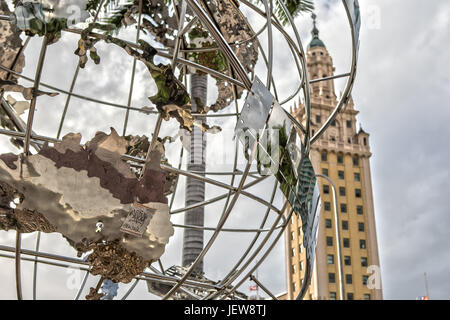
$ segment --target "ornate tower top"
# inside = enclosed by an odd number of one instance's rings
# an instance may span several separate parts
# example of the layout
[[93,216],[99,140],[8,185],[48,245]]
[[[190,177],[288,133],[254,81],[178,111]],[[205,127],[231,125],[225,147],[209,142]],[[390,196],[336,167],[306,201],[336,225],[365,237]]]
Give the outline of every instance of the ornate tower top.
[[313,13],[311,17],[312,17],[313,21],[313,29],[311,33],[312,33],[313,38],[308,47],[310,48],[317,47],[321,47],[326,48],[322,40],[319,39],[319,31],[316,25],[316,20],[317,16]]

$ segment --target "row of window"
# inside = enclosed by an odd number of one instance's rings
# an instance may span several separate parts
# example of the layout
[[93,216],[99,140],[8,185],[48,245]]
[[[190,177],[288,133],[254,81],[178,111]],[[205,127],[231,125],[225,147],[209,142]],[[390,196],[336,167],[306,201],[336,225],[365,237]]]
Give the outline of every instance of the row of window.
[[[350,248],[350,239],[348,238],[343,238],[343,247],[346,248]],[[360,249],[366,249],[366,240],[362,239],[359,240],[359,245]],[[326,237],[326,242],[327,246],[333,246],[333,237]]]
[[[339,164],[343,164],[344,162],[344,156],[342,153],[338,153],[337,156],[337,163]],[[352,161],[354,166],[358,166],[359,164],[359,157],[356,155],[352,157]],[[321,161],[324,162],[328,161],[327,153],[326,152],[322,152],[321,155]]]
[[[340,186],[339,189],[339,195],[342,196],[346,196],[346,188],[342,186]],[[362,196],[362,194],[361,189],[357,188],[355,188],[355,197],[357,198],[361,198]],[[323,193],[325,194],[329,194],[330,192],[330,186],[325,184],[323,186]]]
[[[344,172],[343,170],[338,170],[338,177],[340,180],[344,180],[345,179]],[[355,172],[354,175],[354,181],[359,182],[361,181],[360,174],[360,173]],[[323,168],[322,170],[322,174],[326,176],[329,176],[329,172],[327,168]]]
[[[299,265],[299,269],[300,271],[303,270],[303,261],[300,261]],[[292,265],[292,274],[295,274],[296,272],[296,265]]]
[[[315,119],[317,124],[320,124],[322,120],[322,117],[320,115],[316,115],[316,118]],[[350,120],[346,120],[346,127],[348,128],[352,128],[352,121]],[[331,126],[336,126],[336,122],[334,119],[331,123]],[[326,77],[325,74],[324,77]]]
[[[327,257],[327,263],[330,265],[334,264],[334,255],[332,254],[328,254]],[[349,266],[351,266],[351,256],[344,256],[344,265]],[[363,267],[367,267],[368,263],[367,257],[361,257],[361,266]]]
[[[341,203],[340,206],[340,212],[343,213],[347,213],[347,204],[343,203]],[[327,211],[331,211],[331,203],[326,201],[324,203],[324,210]],[[357,214],[362,215],[363,213],[363,207],[362,205],[358,205],[357,204],[356,209]]]
[[[328,273],[328,280],[330,284],[336,283],[336,278],[335,273]],[[353,284],[353,279],[352,274],[345,274],[345,283],[348,284]],[[368,280],[368,276],[367,275],[363,275],[362,278],[362,283],[363,285],[367,285]]]
[[[336,300],[336,292],[330,292],[330,296],[329,294],[330,300]],[[347,300],[353,300],[354,298],[354,294],[349,292],[348,294],[347,292]],[[363,296],[364,300],[370,300],[371,297],[370,294],[364,294]]]
[[[325,219],[325,224],[326,228],[332,228],[332,220],[330,219]],[[365,231],[364,224],[363,222],[358,222],[358,231],[363,232]],[[342,230],[348,230],[348,221],[344,220],[342,222]]]

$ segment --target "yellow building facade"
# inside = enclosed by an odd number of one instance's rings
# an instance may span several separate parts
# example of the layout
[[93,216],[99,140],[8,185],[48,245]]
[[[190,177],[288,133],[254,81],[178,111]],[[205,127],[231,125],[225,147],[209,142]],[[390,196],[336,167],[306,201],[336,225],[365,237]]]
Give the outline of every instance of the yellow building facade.
[[[337,205],[340,231],[340,239],[337,239],[335,230],[336,222],[334,215],[334,200],[332,186],[326,179],[318,177],[322,204],[318,233],[317,246],[311,285],[304,299],[324,300],[324,299],[367,300],[382,299],[381,280],[379,274],[379,258],[375,222],[370,166],[370,153],[369,134],[356,127],[356,116],[359,112],[354,109],[353,99],[349,99],[344,109],[321,137],[311,147],[311,160],[316,173],[328,176],[335,185],[338,201]],[[302,243],[301,220],[294,215],[285,235],[287,287],[283,299],[295,299],[300,289],[304,275],[306,263],[306,251]],[[311,83],[311,130],[312,135],[321,127],[338,103],[333,80]],[[315,79],[333,76],[335,70],[332,59],[324,44],[319,38],[319,32],[314,24],[313,38],[307,49],[307,63],[310,79]],[[337,245],[338,240],[341,244],[341,250],[344,290],[344,297],[340,296]],[[290,111],[300,123],[305,123],[304,107],[295,105]]]

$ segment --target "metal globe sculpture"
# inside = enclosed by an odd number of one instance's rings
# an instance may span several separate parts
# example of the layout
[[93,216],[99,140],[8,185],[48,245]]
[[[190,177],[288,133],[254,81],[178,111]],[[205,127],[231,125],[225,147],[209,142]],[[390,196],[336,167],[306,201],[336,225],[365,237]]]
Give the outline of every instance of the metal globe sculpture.
[[[349,73],[309,81],[303,46],[292,16],[298,10],[312,8],[309,1],[301,2],[302,8],[291,9],[289,2],[276,1],[276,6],[265,0],[254,3],[244,0],[182,0],[178,1],[136,0],[123,3],[109,0],[78,0],[78,11],[68,11],[65,2],[49,1],[40,2],[24,1],[1,2],[0,21],[3,27],[0,54],[1,134],[10,136],[19,153],[0,154],[0,230],[16,230],[16,248],[1,246],[2,251],[14,252],[16,270],[17,298],[22,299],[21,260],[28,255],[79,264],[86,270],[86,276],[76,297],[78,299],[89,274],[101,276],[98,286],[90,289],[87,299],[113,299],[117,294],[117,284],[135,281],[124,297],[128,296],[139,281],[147,281],[149,292],[164,299],[248,299],[239,289],[265,259],[281,237],[293,213],[301,218],[307,261],[305,279],[297,298],[302,299],[310,283],[320,209],[320,194],[309,156],[310,147],[323,133],[348,101],[355,78],[360,24],[358,0],[343,0],[352,35],[352,64]],[[122,105],[78,93],[74,90],[79,72],[89,72],[92,64],[102,64],[101,52],[96,47],[100,42],[119,48],[134,60],[128,104]],[[110,133],[98,132],[83,144],[80,133],[61,134],[71,97],[126,110],[122,134],[112,127]],[[250,232],[255,233],[235,265],[221,281],[208,279],[202,271],[203,260],[220,234],[227,231],[239,233]],[[45,84],[41,79],[47,51],[69,32],[80,37],[73,47],[79,60],[69,90]],[[312,136],[310,129],[310,83],[347,76],[347,83],[341,99],[323,126]],[[233,133],[226,138],[234,142],[233,164],[219,172],[208,172],[205,157],[206,135],[226,135],[216,119],[232,123]],[[41,95],[67,96],[57,135],[53,137],[40,135],[33,130],[33,121]],[[283,75],[298,80],[298,86],[284,99],[278,98],[274,58],[274,33],[282,36],[289,48],[294,72]],[[266,208],[258,229],[224,228],[229,216],[243,214],[234,210],[237,200],[243,197]],[[144,64],[156,88],[156,94],[149,98],[153,106],[130,106],[137,63]],[[44,253],[39,250],[40,234],[60,233],[83,259]],[[174,233],[184,231],[183,265],[159,270],[151,265],[163,257]],[[34,79],[21,74],[27,58],[31,53],[25,51],[31,37],[40,37],[42,42]],[[153,124],[151,136],[126,135],[130,112],[139,112]],[[226,200],[216,226],[206,228],[202,222],[205,208],[221,200]],[[306,122],[302,125],[282,107],[300,98],[305,109]],[[248,190],[271,176],[275,186],[264,199]],[[21,249],[21,233],[38,232],[36,251]],[[216,80],[217,98],[211,104],[206,100],[207,76]],[[119,38],[120,30],[129,26],[136,27],[136,41],[130,41]],[[186,192],[185,207],[172,209],[181,188]],[[171,136],[162,137],[161,128],[176,121],[178,127]],[[182,146],[178,160],[169,155],[175,140]],[[170,222],[174,214],[186,214],[184,226]],[[220,195],[205,199],[205,185],[220,191]],[[256,32],[249,21],[255,17],[266,21]],[[280,191],[285,203],[277,207],[274,202],[276,192]],[[37,260],[35,262],[33,298],[36,298]],[[188,165],[182,169],[183,150],[189,154]],[[204,230],[212,231],[212,236],[203,244]],[[238,168],[238,157],[244,158],[243,171]],[[32,81],[32,87],[23,86],[21,81]],[[19,115],[28,110],[27,122]],[[268,217],[273,217],[273,223],[267,226]],[[15,91],[16,98],[6,95]]]

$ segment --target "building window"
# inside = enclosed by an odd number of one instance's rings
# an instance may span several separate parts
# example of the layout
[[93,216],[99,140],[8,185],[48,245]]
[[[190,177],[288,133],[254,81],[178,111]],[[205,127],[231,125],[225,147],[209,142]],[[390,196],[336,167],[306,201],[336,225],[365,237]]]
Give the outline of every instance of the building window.
[[361,189],[355,189],[355,197],[357,198],[361,198]]
[[364,294],[364,300],[370,300],[370,294]]
[[327,246],[333,246],[333,238],[331,237],[327,237],[326,240]]
[[360,173],[356,173],[355,171],[354,175],[354,179],[356,182],[360,182]]
[[347,213],[347,205],[345,203],[341,203],[340,206],[341,213]]
[[367,144],[367,140],[364,136],[363,141],[364,146],[368,145]]
[[296,249],[292,248],[292,252],[290,253],[292,253],[292,257],[296,256],[295,255],[295,250]]
[[346,127],[348,128],[352,128],[352,124],[351,120],[347,120],[346,123]]
[[343,155],[342,154],[338,154],[337,157],[337,163],[339,164],[343,164]]
[[367,275],[363,275],[362,278],[362,283],[365,287],[367,285],[368,281],[368,276]]
[[327,211],[331,211],[331,206],[330,202],[324,202],[324,210]]
[[321,161],[322,161],[326,162],[327,160],[327,153],[326,152],[322,152],[321,155]]
[[344,180],[344,171],[339,170],[338,173],[338,178],[342,180]]
[[335,274],[333,273],[329,273],[328,276],[329,283],[335,283]]
[[325,194],[329,194],[329,186],[327,185],[323,185],[323,193]]
[[363,232],[364,232],[364,223],[360,222],[358,224],[358,231]]
[[346,194],[346,192],[345,187],[341,187],[343,186],[339,187],[339,195],[341,196],[345,196]]
[[344,256],[344,263],[346,266],[350,266],[351,264],[351,256]]
[[327,257],[327,261],[329,265],[335,264],[334,263],[334,255],[330,254],[332,255],[328,255]]
[[320,115],[316,115],[316,123],[319,124],[321,123],[321,116]]
[[325,219],[325,222],[326,228],[332,228],[332,223],[331,219]]
[[322,174],[328,177],[328,169],[324,168],[322,170]]
[[347,293],[347,300],[353,300],[354,298],[354,297],[353,293]]
[[302,253],[303,248],[302,250],[302,244],[299,244],[299,253]]
[[361,239],[360,242],[360,249],[366,249],[366,241],[363,239]]
[[357,214],[358,214],[362,215],[363,213],[363,206],[359,205],[357,207]]
[[336,126],[336,122],[334,119],[331,123],[331,126],[335,127]]
[[293,286],[293,290],[294,292],[298,289],[296,289],[296,284],[294,281]]
[[292,273],[295,274],[296,272],[296,270],[295,265],[292,265]]
[[352,274],[346,274],[345,277],[346,284],[352,284]]
[[348,230],[348,221],[344,221],[346,220],[342,221],[342,229],[344,230]]
[[330,292],[330,296],[329,294],[330,297],[330,300],[336,300],[336,292]]
[[350,246],[350,239],[348,238],[343,238],[343,242],[344,248],[349,248]]
[[363,267],[367,267],[368,263],[367,261],[367,257],[361,257],[361,266]]
[[294,232],[291,232],[291,240],[294,240],[295,239],[295,235]]
[[301,260],[299,267],[300,267],[299,270],[303,270],[303,263]]
[[353,156],[353,164],[354,166],[358,166],[359,164],[359,160],[358,156]]

